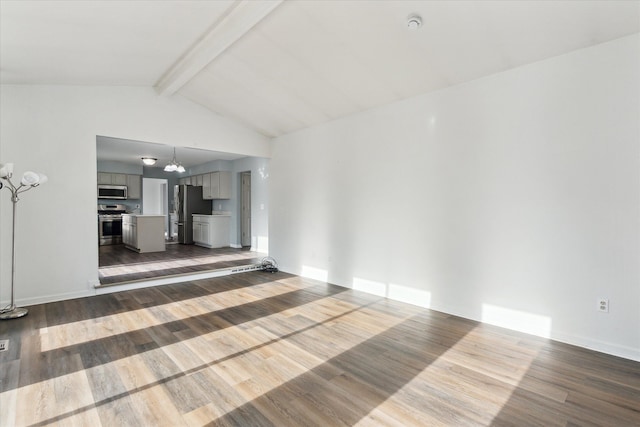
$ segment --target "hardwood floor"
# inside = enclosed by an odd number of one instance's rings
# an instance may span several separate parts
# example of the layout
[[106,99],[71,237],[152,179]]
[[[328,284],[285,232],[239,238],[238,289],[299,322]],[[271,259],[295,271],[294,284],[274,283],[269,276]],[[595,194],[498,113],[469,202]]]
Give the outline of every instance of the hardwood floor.
[[640,426],[640,363],[522,334],[323,283],[281,273],[252,272],[223,277],[32,306],[27,317],[0,323],[0,339],[9,339],[8,351],[0,352],[0,426],[80,425],[85,426],[314,426],[375,425],[406,426],[528,425],[549,426]]
[[211,249],[193,245],[167,244],[165,252],[139,253],[129,250],[123,245],[108,245],[99,247],[99,278],[101,285],[109,285],[170,276],[181,275],[259,263],[264,255],[244,249],[225,248]]

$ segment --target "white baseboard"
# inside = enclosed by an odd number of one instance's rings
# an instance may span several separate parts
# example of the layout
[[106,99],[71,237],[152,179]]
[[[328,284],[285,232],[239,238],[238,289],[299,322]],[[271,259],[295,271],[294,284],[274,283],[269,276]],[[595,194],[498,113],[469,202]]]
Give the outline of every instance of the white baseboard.
[[[502,324],[496,326],[529,334],[530,335],[537,336],[603,353],[610,355],[640,362],[640,349],[620,345],[597,340],[587,337],[551,330],[544,335],[531,332]],[[466,307],[441,303],[429,300],[429,305],[417,303],[412,300],[395,298],[388,296],[391,300],[402,302],[475,321],[482,323],[489,324],[473,314],[473,310]],[[303,276],[302,272],[284,266],[280,266],[281,271]],[[353,286],[346,285],[332,281],[331,283],[345,288],[354,289]],[[380,293],[368,292],[364,289],[356,289],[373,295],[381,296]]]
[[[15,304],[20,307],[23,306],[28,306],[73,299],[87,297],[96,295],[94,289],[89,289],[87,290],[67,293],[47,295],[30,298],[16,299]],[[9,300],[0,302],[0,306],[7,306],[10,302]]]
[[242,248],[242,245],[234,244],[230,244],[230,246],[231,248],[240,249]]
[[[640,349],[636,349],[629,347],[597,340],[588,337],[580,336],[559,331],[554,331],[552,327],[546,335],[531,332],[502,324],[496,326],[517,331],[563,343],[573,345],[595,351],[610,355],[640,362]],[[482,319],[477,318],[469,314],[469,310],[465,310],[463,307],[434,304],[429,308],[434,310],[483,323]]]
[[640,362],[640,349],[636,349],[629,347],[596,340],[590,338],[566,334],[552,331],[551,339],[568,344],[615,356]]

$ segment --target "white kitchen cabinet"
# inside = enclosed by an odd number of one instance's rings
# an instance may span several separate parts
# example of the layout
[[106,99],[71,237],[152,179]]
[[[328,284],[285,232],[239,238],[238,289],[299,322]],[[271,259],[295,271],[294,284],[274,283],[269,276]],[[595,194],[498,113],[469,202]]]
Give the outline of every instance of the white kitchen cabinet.
[[142,177],[139,175],[126,175],[127,195],[127,199],[142,199]]
[[212,199],[230,199],[231,195],[231,173],[223,171],[209,173],[203,176],[203,199],[211,200]]
[[221,171],[219,174],[219,195],[218,199],[231,199],[231,172],[225,172]]
[[140,253],[165,251],[164,225],[165,217],[162,215],[148,215],[122,214],[123,242],[127,248]]
[[127,185],[127,174],[107,173],[98,173],[97,181],[98,184],[113,185]]
[[137,246],[137,243],[133,242],[133,237],[136,233],[133,232],[133,228],[135,227],[134,218],[130,215],[124,214],[126,215],[122,215],[122,242],[127,246]]
[[211,186],[211,173],[209,173],[203,175],[203,199],[208,200],[209,200],[213,199],[212,195]]
[[[196,177],[195,175],[196,183],[194,184],[192,183],[192,185],[201,186],[203,186],[203,179],[204,175],[197,175]],[[193,178],[192,176],[192,181],[193,181],[194,176]]]
[[97,184],[105,184],[110,185],[111,183],[111,174],[109,173],[98,173],[97,178]]
[[193,214],[193,239],[195,244],[203,247],[214,248],[228,247],[230,244],[230,215],[199,215]]
[[127,176],[124,174],[112,174],[112,184],[115,185],[127,185]]
[[187,178],[185,177],[179,178],[179,181],[178,181],[180,185],[185,185],[188,183],[186,182]]
[[193,222],[193,239],[195,244],[205,246],[210,246],[209,240],[210,228],[210,224],[207,222],[203,222],[199,221],[197,222]]

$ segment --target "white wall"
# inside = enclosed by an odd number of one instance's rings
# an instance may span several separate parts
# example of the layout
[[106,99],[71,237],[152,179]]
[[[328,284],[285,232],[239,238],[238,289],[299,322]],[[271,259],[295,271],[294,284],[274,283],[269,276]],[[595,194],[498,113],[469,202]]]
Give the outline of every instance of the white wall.
[[144,197],[142,203],[142,213],[146,215],[168,215],[167,209],[168,189],[167,179],[149,178],[142,178],[142,190]]
[[135,175],[143,175],[144,171],[144,167],[142,164],[138,165],[135,165],[118,161],[113,161],[97,160],[97,172],[116,173]]
[[[282,269],[472,318],[640,360],[640,84],[640,37],[634,35],[377,109],[275,139],[272,145],[270,196],[270,252]],[[596,300],[602,297],[610,299],[610,314],[596,312]]]
[[269,159],[265,158],[250,157],[234,160],[232,171],[233,176],[232,183],[232,192],[233,196],[231,208],[232,215],[231,224],[235,234],[231,236],[231,242],[237,247],[241,247],[240,203],[241,205],[241,172],[251,172],[251,250],[263,253],[268,253],[269,247],[269,206],[268,197],[269,175]]
[[[178,96],[168,98],[160,97],[150,88],[113,87],[17,86],[2,85],[0,92],[0,163],[14,161],[17,175],[29,169],[46,173],[50,177],[47,184],[23,195],[18,205],[16,253],[16,297],[20,305],[93,294],[93,286],[97,281],[98,253],[96,211],[96,135],[100,135],[243,154],[251,156],[269,157],[269,146],[266,138]],[[11,205],[7,190],[0,190],[0,301],[9,300]]]

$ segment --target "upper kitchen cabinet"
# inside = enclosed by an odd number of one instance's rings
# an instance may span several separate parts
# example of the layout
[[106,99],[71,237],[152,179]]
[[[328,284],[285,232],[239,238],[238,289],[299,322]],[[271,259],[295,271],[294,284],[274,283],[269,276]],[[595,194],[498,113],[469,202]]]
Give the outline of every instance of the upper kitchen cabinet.
[[231,199],[231,173],[229,172],[219,171],[221,172],[214,172],[203,175],[203,199],[211,200],[212,199]]
[[110,185],[127,186],[127,199],[142,199],[142,177],[139,175],[132,175],[116,173],[109,173],[99,172],[97,178],[98,185]]
[[98,173],[97,181],[98,184],[113,185],[123,185],[123,186],[127,185],[127,174],[109,173]]
[[[224,172],[220,171],[222,172],[218,172],[219,176],[219,195],[218,199],[231,199],[231,172]],[[214,179],[212,175],[212,183]]]
[[126,175],[127,195],[127,199],[142,199],[142,180],[140,175]]

